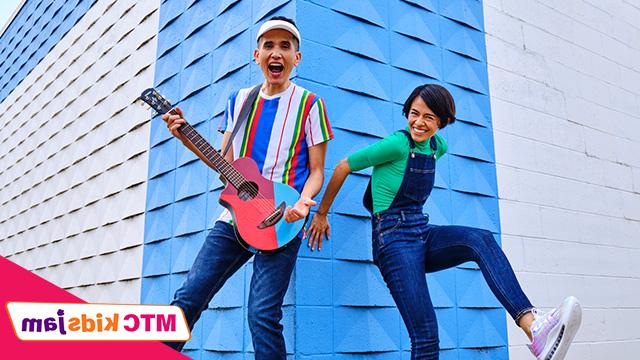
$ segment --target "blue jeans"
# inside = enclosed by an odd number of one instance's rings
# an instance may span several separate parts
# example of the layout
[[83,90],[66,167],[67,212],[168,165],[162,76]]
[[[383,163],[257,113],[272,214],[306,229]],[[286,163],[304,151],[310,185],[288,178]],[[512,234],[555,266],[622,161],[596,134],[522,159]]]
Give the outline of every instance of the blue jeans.
[[[265,254],[255,254],[248,302],[248,321],[257,360],[278,360],[287,358],[281,322],[283,316],[281,307],[288,287],[301,242],[300,238],[296,238],[283,250],[277,253]],[[184,311],[188,326],[192,328],[213,297],[233,274],[254,255],[245,249],[237,242],[233,228],[230,224],[218,220],[208,235],[197,256],[181,288],[176,291],[172,305],[177,305]],[[185,343],[166,343],[180,352]]]
[[420,213],[413,213],[396,210],[387,210],[374,215],[372,219],[373,233],[373,261],[379,268],[408,330],[412,345],[412,359],[438,359],[439,343],[437,321],[428,290],[425,274],[453,267],[468,261],[476,261],[494,295],[516,321],[523,315],[530,311],[533,307],[522,290],[506,257],[496,242],[491,232],[485,230],[460,226],[437,226],[428,224],[428,218]]

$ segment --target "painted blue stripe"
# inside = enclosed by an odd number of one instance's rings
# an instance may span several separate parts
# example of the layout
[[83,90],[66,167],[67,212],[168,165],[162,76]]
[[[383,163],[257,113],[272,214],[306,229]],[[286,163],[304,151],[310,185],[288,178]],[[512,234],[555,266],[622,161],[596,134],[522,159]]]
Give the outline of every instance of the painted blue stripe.
[[[193,60],[205,53],[213,58],[212,69],[202,68],[203,75],[211,79],[211,117],[222,116],[230,93],[262,79],[259,69],[249,60],[255,44],[252,37],[268,14],[293,17],[302,32],[302,61],[296,69],[296,83],[325,98],[336,139],[330,143],[325,166],[329,170],[345,156],[406,124],[400,106],[414,87],[424,83],[439,83],[451,90],[458,106],[458,122],[441,132],[448,143],[450,152],[439,161],[438,185],[424,210],[430,212],[432,222],[441,225],[469,225],[491,230],[500,243],[500,228],[489,100],[485,43],[482,28],[482,1],[472,0],[437,0],[417,1],[371,0],[355,2],[326,2],[282,0],[267,1],[259,0],[190,1],[180,0],[162,2],[158,50],[162,63],[178,64],[156,75],[156,84],[184,92],[183,104],[197,103],[181,78]],[[332,209],[332,239],[319,254],[301,246],[292,293],[284,309],[285,340],[291,356],[342,357],[354,353],[363,358],[399,358],[408,356],[410,342],[389,292],[371,260],[371,225],[360,202],[367,180],[367,171],[350,177]],[[505,312],[496,302],[477,268],[466,264],[453,269],[427,275],[432,300],[439,320],[441,359],[508,359]],[[207,231],[213,224],[183,224],[186,206],[199,206],[208,222],[221,212],[217,202],[220,182],[212,180],[204,210],[200,200],[183,205],[184,198],[167,204],[173,196],[161,197],[155,188],[171,182],[185,164],[176,164],[176,169],[160,174],[168,156],[149,155],[150,169],[159,169],[149,183],[150,202],[146,213],[145,254],[149,250],[142,282],[142,302],[165,303],[182,282],[187,265],[182,254],[196,254],[201,245],[189,240],[183,229]],[[232,277],[204,313],[186,353],[196,357],[203,351],[210,357],[252,357],[251,336],[244,319],[246,313],[245,296],[253,267],[245,267]],[[308,150],[303,143],[293,185],[299,190],[308,175]],[[260,159],[260,141],[268,139],[260,122],[252,157]],[[149,154],[175,151],[170,147],[154,142]],[[296,341],[313,337],[317,333],[335,334],[316,341]],[[204,46],[194,50],[195,44],[209,44],[212,50]],[[209,6],[211,11],[199,11],[201,6]],[[269,110],[265,103],[262,122]],[[220,326],[212,326],[212,317]],[[325,181],[332,175],[327,171]]]

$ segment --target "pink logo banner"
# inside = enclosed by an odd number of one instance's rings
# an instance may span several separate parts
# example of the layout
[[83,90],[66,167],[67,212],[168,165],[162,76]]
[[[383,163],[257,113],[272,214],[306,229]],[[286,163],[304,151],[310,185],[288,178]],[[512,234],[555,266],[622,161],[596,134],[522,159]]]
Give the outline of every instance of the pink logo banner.
[[175,351],[162,343],[155,341],[96,341],[90,340],[78,341],[72,340],[58,341],[54,340],[38,341],[25,341],[18,338],[13,326],[7,310],[7,304],[12,303],[71,303],[82,304],[86,302],[12,262],[5,258],[0,256],[0,273],[2,277],[0,288],[0,342],[2,346],[2,359],[85,359],[98,360],[129,359],[134,358],[159,360],[164,359],[187,359],[189,358]]

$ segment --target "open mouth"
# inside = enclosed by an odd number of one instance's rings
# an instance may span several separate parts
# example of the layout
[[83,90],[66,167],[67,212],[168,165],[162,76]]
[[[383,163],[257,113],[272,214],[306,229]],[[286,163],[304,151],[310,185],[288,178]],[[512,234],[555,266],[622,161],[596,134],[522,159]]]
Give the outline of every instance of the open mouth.
[[274,76],[278,76],[282,74],[284,70],[284,65],[279,63],[271,63],[268,65],[268,69],[270,73]]

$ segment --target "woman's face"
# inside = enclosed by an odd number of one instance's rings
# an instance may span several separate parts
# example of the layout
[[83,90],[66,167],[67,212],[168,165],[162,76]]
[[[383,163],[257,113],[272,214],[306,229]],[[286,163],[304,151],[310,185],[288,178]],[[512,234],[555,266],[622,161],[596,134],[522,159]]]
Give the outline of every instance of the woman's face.
[[439,127],[439,119],[425,103],[420,96],[416,96],[411,105],[407,118],[411,136],[414,141],[419,142],[426,141],[435,134]]

